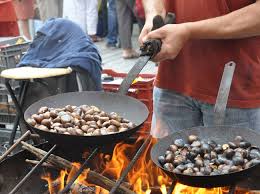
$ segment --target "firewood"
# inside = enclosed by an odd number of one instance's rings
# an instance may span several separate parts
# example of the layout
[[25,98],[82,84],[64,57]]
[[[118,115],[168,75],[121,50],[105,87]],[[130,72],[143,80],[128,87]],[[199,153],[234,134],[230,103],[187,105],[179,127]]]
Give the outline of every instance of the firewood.
[[[30,164],[35,165],[39,163],[40,162],[36,160],[32,160],[26,159],[25,162]],[[54,168],[59,169],[57,168],[51,164],[50,164],[46,162],[45,162],[41,165],[44,167],[50,168]]]
[[[112,189],[115,184],[115,182],[100,174],[91,170],[89,170],[86,180],[87,182],[101,187],[109,191],[110,190]],[[60,169],[65,169],[69,171],[72,169],[73,165],[71,162],[61,157],[51,154],[46,161],[48,163]],[[21,142],[23,146],[22,147],[33,154],[38,158],[40,159],[44,157],[44,156],[47,152],[38,148],[35,147],[25,142]],[[121,185],[120,186],[117,191],[118,194],[134,194],[136,193],[132,191],[125,187]]]
[[[71,187],[71,189],[72,193],[85,194],[95,194],[95,188],[91,186],[87,186],[83,184],[78,183],[74,183]],[[61,183],[60,180],[56,180],[52,182],[52,187],[54,190],[58,190],[58,187],[59,189]],[[49,191],[47,191],[43,194],[50,194]]]

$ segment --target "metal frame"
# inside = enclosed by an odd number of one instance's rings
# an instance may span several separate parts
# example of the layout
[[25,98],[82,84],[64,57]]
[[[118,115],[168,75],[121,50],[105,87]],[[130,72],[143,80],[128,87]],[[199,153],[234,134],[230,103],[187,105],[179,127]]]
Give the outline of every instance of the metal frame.
[[[140,157],[149,144],[153,136],[149,135],[144,142],[140,147],[131,161],[122,173],[120,177],[116,182],[115,186],[111,189],[109,194],[116,194],[118,189],[123,182],[125,178],[136,162]],[[57,145],[54,145],[39,162],[38,164],[31,169],[29,173],[27,173],[23,179],[15,186],[9,194],[13,194],[17,192],[22,186],[39,167],[44,163],[57,147]],[[96,156],[100,148],[101,147],[96,147],[81,166],[80,168],[63,190],[58,193],[60,194],[64,194],[68,192],[75,181],[78,177],[86,168],[89,162],[92,158]],[[173,181],[172,179],[172,183],[167,192],[167,194],[172,194],[173,191],[178,181],[174,179]],[[229,188],[229,194],[235,194],[236,186],[237,185],[231,185]]]
[[58,193],[60,194],[64,194],[68,192],[73,184],[80,175],[86,168],[89,162],[89,160],[90,160],[98,153],[99,147],[98,147],[93,150],[93,151],[85,161],[78,171],[77,172],[65,187],[61,192]]
[[116,193],[117,190],[122,183],[125,178],[129,172],[133,167],[136,162],[140,157],[143,152],[147,147],[149,144],[152,137],[150,134],[149,136],[138,150],[133,158],[126,168],[122,173],[120,177],[116,182],[115,186],[111,189],[109,194],[113,194]]
[[13,145],[15,137],[19,123],[19,122],[22,117],[22,120],[20,121],[24,122],[22,107],[24,103],[25,96],[29,85],[29,81],[24,81],[26,80],[21,81],[21,86],[19,90],[18,99],[17,99],[13,90],[9,82],[10,82],[10,79],[5,79],[5,85],[11,97],[17,111],[17,114],[14,123],[12,131],[10,136],[9,143],[10,146]]
[[22,186],[31,176],[40,166],[41,168],[41,165],[45,162],[55,149],[56,149],[57,145],[54,145],[46,154],[39,162],[38,164],[31,169],[29,173],[27,173],[25,177],[15,186],[9,194],[13,194],[17,192]]

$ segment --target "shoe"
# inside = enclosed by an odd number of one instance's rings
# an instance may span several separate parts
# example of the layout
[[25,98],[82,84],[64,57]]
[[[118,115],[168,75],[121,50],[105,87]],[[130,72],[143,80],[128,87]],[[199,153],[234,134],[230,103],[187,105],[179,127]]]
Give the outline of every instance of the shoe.
[[94,42],[99,42],[103,40],[103,39],[99,37],[96,35],[89,35],[89,36],[92,40]]
[[140,54],[136,52],[137,51],[130,49],[132,50],[124,50],[123,53],[122,57],[125,59],[132,59],[137,58],[141,55]]

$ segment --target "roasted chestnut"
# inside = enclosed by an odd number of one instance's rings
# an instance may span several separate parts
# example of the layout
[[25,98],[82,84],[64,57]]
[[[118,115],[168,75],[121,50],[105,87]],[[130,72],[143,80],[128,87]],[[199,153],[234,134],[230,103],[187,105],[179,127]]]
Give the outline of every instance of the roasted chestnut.
[[175,168],[174,167],[172,163],[166,163],[166,165],[165,163],[163,167],[169,171],[171,171]]
[[176,139],[174,142],[174,143],[178,148],[182,148],[183,147],[185,143],[184,143],[183,139]]
[[235,154],[235,151],[233,149],[229,148],[224,151],[224,155],[227,159],[231,159]]
[[256,148],[254,148],[250,150],[249,153],[249,157],[252,159],[260,159],[260,150]]
[[182,172],[184,173],[182,174],[188,175],[192,175],[193,173],[193,169],[192,168],[188,168]]
[[239,143],[239,147],[246,149],[247,148],[251,146],[251,143],[247,142],[248,141],[244,141]]
[[193,147],[200,147],[201,146],[201,142],[199,141],[195,141],[190,145]]
[[237,156],[233,157],[232,161],[235,166],[242,165],[244,164],[244,159],[241,157],[240,157]]
[[210,145],[206,143],[204,143],[201,145],[201,149],[204,154],[207,153],[209,153],[211,150]]
[[170,145],[169,150],[173,152],[175,152],[179,149],[178,148],[177,146],[173,144],[174,145]]
[[190,144],[193,143],[193,142],[198,140],[199,139],[198,136],[194,135],[189,135],[188,137],[188,141]]
[[237,147],[237,145],[233,142],[228,142],[229,147],[233,149],[236,149]]
[[221,145],[216,143],[215,141],[199,139],[197,136],[190,135],[188,138],[188,143],[180,139],[175,140],[173,145],[170,145],[164,156],[160,156],[158,159],[160,164],[167,167],[169,169],[173,168],[173,172],[177,173],[181,173],[186,175],[207,176],[212,176],[231,173],[243,170],[244,169],[249,168],[255,165],[260,164],[260,148],[251,146],[251,143],[246,141],[241,137],[237,136],[235,140]]
[[[106,113],[95,106],[82,105],[78,107],[70,105],[66,105],[65,107],[61,108],[56,108],[42,107],[39,109],[37,114],[33,114],[27,121],[30,125],[41,129],[46,131],[45,125],[52,133],[58,133],[74,135],[90,136],[91,135],[105,135],[113,133],[122,132],[135,127],[135,124],[131,122],[126,119],[121,117],[116,113],[111,113],[111,115]],[[64,128],[67,129],[64,133]]]
[[160,156],[159,155],[158,160],[161,165],[163,165],[167,162],[166,161],[164,156]]

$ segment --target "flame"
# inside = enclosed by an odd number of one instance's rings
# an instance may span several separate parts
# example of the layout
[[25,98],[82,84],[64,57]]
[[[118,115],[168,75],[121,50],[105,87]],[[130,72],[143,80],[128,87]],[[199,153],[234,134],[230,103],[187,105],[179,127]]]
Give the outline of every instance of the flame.
[[65,184],[64,185],[64,180],[67,173],[66,171],[62,170],[61,169],[60,174],[58,178],[54,180],[51,178],[51,174],[49,173],[44,174],[46,175],[41,176],[42,179],[47,181],[48,185],[49,193],[51,194],[55,194],[59,191],[63,189]]
[[[152,140],[145,150],[134,166],[128,174],[127,181],[132,187],[131,189],[138,194],[150,194],[151,192],[150,185],[158,185],[165,184],[169,183],[169,179],[160,169],[155,166],[149,156],[150,151],[152,146],[155,142],[155,140]],[[100,157],[107,157],[102,159],[106,161],[105,168],[102,173],[106,176],[113,177],[116,181],[120,177],[123,170],[125,169],[136,152],[137,148],[141,145],[143,141],[143,137],[140,137],[135,144],[118,143],[115,147],[111,158],[108,162],[108,157],[103,155]],[[157,180],[158,175],[160,178]]]
[[181,194],[224,194],[224,190],[221,188],[215,188],[211,189],[199,188],[191,187],[177,183],[177,184],[174,189],[173,193],[176,194],[180,193]]
[[[167,194],[168,187],[171,183],[171,180],[165,173],[155,166],[150,158],[150,151],[152,147],[156,142],[154,138],[144,151],[140,158],[136,162],[134,166],[128,174],[126,180],[126,185],[137,194],[152,194],[152,190],[156,187],[160,190],[162,194]],[[142,144],[144,139],[140,137],[135,144],[131,144],[119,143],[114,148],[112,156],[105,154],[101,153],[94,163],[97,171],[111,179],[118,180],[124,170],[132,159],[135,154],[137,150]],[[50,174],[47,174],[47,176],[42,176],[42,179],[47,180],[50,194],[54,194],[63,189],[64,185],[68,183],[80,167],[80,163],[73,163],[73,167],[69,173],[65,171],[61,171],[59,176],[56,180],[52,180]],[[177,183],[172,194],[228,194],[228,189],[222,188],[207,189],[191,187]],[[88,186],[95,187],[95,194],[109,194],[109,192],[104,189],[86,182],[86,180],[89,170],[85,170],[78,178],[75,182],[76,184]],[[60,182],[59,187],[53,187],[53,182]],[[75,194],[77,193],[77,189],[73,189],[71,193]],[[84,153],[84,157],[87,157],[88,154]]]

